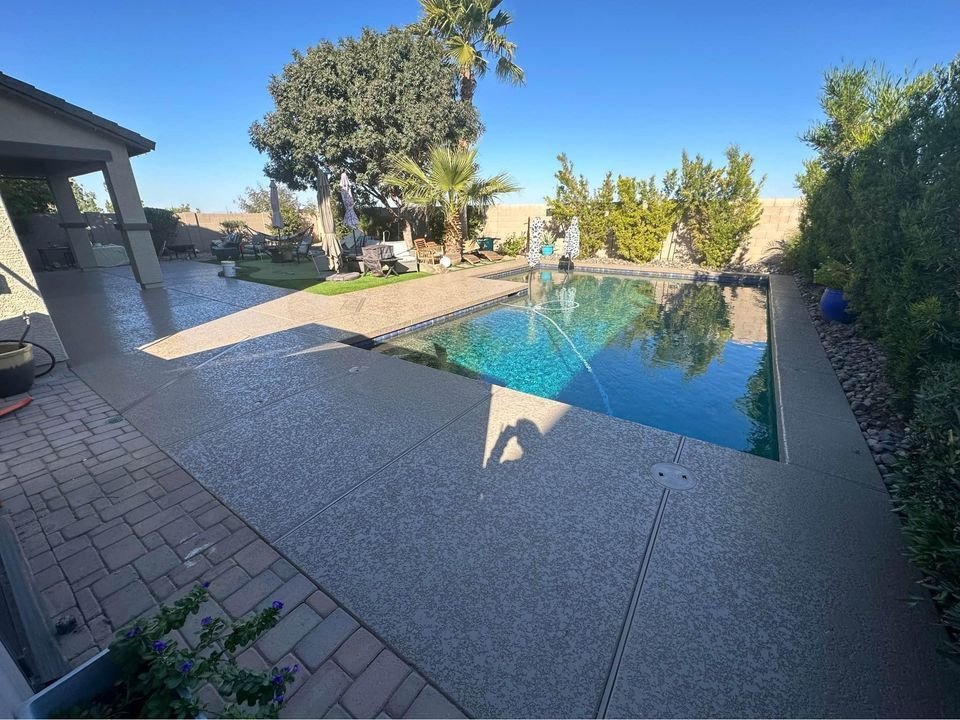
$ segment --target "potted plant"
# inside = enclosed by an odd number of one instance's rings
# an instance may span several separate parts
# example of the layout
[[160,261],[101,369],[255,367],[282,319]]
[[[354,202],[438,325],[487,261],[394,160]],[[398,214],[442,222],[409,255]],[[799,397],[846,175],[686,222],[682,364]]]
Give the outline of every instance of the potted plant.
[[848,266],[836,260],[830,259],[814,271],[814,282],[825,287],[819,305],[822,315],[826,320],[847,323],[853,320],[852,314],[847,311],[848,303],[843,290],[849,281],[850,272]]
[[541,247],[541,254],[545,256],[549,256],[553,255],[554,251],[554,241],[549,238],[545,238],[545,243]]
[[206,585],[194,589],[171,606],[162,606],[153,619],[136,621],[120,631],[109,647],[27,701],[18,715],[22,718],[75,717],[88,718],[141,717],[145,718],[206,717],[207,709],[198,694],[199,689],[209,683],[218,691],[226,707],[219,713],[225,717],[241,717],[244,709],[254,717],[277,717],[287,687],[299,670],[299,666],[274,668],[269,672],[254,672],[240,667],[233,656],[278,623],[283,604],[279,601],[244,620],[231,624],[221,618],[204,617],[194,621],[197,641],[194,648],[180,646],[170,633],[184,627],[208,598]]

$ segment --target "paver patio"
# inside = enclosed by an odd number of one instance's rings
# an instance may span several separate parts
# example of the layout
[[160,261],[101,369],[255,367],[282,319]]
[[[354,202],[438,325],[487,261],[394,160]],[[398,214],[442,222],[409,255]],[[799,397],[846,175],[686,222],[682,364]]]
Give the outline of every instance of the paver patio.
[[[942,636],[930,602],[904,603],[917,589],[886,492],[851,433],[848,442],[817,441],[814,410],[793,399],[806,367],[779,380],[792,456],[778,463],[346,346],[341,340],[380,333],[517,290],[514,284],[457,273],[330,299],[215,277],[216,268],[187,262],[166,264],[166,289],[142,294],[122,270],[42,275],[40,283],[78,374],[159,447],[402,657],[470,714],[507,716],[740,715],[940,715],[957,713],[958,675],[937,652]],[[818,341],[805,332],[788,287],[779,283],[775,309],[799,331],[776,340],[804,364],[817,362]],[[698,481],[689,491],[665,489],[653,479],[652,464],[681,462]],[[418,690],[388,655],[371,666],[405,698]],[[335,660],[336,670],[315,672],[329,686],[342,687],[355,663]],[[849,431],[842,406],[822,417],[824,433]],[[255,558],[250,582],[271,586],[276,569]],[[354,713],[374,714],[362,684],[350,696]],[[291,608],[289,625],[299,630],[313,620],[307,609]],[[110,563],[140,550],[130,540]],[[361,634],[350,647],[362,652],[370,640]],[[175,526],[165,544],[191,528]],[[423,688],[416,698],[433,698],[436,690]]]

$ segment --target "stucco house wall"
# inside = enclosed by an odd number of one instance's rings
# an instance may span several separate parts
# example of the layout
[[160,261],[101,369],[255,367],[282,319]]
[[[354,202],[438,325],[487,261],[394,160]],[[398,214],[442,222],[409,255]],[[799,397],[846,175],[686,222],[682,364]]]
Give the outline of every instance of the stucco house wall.
[[33,272],[21,247],[10,218],[2,199],[0,197],[0,339],[16,339],[22,334],[24,326],[20,316],[26,311],[31,319],[32,329],[28,338],[50,350],[58,360],[65,360],[67,355],[36,282]]

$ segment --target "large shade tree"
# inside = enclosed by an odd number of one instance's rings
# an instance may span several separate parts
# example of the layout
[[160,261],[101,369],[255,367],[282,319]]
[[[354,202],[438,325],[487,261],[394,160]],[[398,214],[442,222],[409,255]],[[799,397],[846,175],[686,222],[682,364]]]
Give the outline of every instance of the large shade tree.
[[501,173],[488,178],[481,177],[476,160],[476,150],[438,146],[431,149],[428,161],[422,165],[409,156],[400,156],[394,160],[392,171],[385,180],[399,188],[406,202],[424,208],[439,207],[445,217],[443,239],[446,254],[454,264],[462,261],[462,217],[468,205],[483,207],[490,205],[501,195],[514,192],[520,189],[507,174]]
[[492,62],[498,78],[520,85],[525,81],[524,71],[513,60],[517,45],[506,38],[504,30],[512,21],[511,15],[500,7],[502,0],[419,0],[423,11],[422,23],[427,30],[442,41],[447,55],[456,67],[463,102],[471,105],[478,79],[484,76]]
[[382,205],[398,220],[405,220],[404,202],[384,180],[393,156],[406,156],[418,162],[426,161],[431,146],[475,139],[481,130],[478,115],[471,105],[459,102],[455,72],[442,44],[435,38],[394,27],[382,33],[366,28],[358,38],[345,38],[336,43],[322,42],[303,53],[295,51],[291,62],[268,85],[276,107],[249,129],[253,146],[268,156],[265,174],[296,190],[315,188],[318,166],[335,181],[344,170],[355,184],[354,191],[358,206]]

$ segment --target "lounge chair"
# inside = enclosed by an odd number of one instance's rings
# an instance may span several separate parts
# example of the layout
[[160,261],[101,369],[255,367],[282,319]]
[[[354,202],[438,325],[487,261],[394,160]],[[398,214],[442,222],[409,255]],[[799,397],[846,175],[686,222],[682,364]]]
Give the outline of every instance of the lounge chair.
[[481,258],[473,251],[468,252],[462,252],[462,261],[466,262],[471,265],[477,265],[482,262]]
[[496,262],[504,259],[502,255],[492,250],[479,250],[475,253],[483,259],[492,262]]

